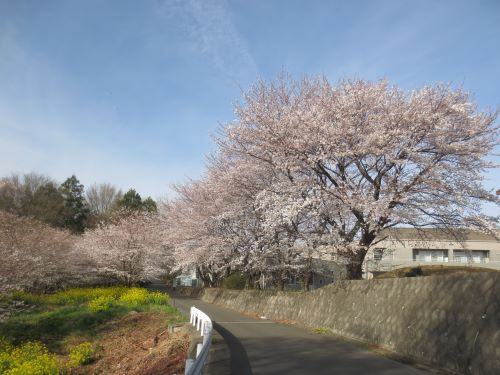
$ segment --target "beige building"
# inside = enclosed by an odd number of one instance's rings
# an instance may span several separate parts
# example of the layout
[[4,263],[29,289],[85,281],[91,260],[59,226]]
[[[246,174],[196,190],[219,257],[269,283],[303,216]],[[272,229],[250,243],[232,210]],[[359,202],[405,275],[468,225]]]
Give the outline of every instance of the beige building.
[[453,232],[436,229],[395,228],[384,232],[385,239],[377,244],[367,255],[364,266],[365,278],[373,278],[373,272],[387,271],[398,268],[411,266],[430,265],[486,267],[500,270],[500,243],[494,236],[467,230]]

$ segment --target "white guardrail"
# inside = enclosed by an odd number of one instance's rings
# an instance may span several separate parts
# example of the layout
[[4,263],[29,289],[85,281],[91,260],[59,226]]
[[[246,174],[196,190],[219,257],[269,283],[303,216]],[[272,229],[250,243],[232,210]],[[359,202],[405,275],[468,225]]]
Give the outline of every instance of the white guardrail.
[[212,339],[213,324],[210,318],[202,311],[193,306],[192,305],[190,312],[190,323],[193,324],[200,333],[203,338],[202,343],[197,343],[196,358],[194,359],[186,359],[185,375],[200,375],[207,359]]

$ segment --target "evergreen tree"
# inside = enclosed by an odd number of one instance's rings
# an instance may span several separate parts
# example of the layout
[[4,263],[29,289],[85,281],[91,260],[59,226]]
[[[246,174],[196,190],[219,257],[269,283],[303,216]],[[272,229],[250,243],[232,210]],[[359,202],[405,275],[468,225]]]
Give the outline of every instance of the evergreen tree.
[[135,189],[129,189],[124,195],[122,199],[119,201],[118,206],[126,210],[135,211],[141,211],[143,207],[142,199],[139,193],[137,193]]
[[60,190],[64,199],[65,213],[65,226],[75,233],[83,233],[85,229],[89,211],[86,204],[83,192],[84,192],[84,187],[74,175],[73,175],[60,185]]
[[138,211],[157,212],[157,206],[155,201],[150,197],[148,197],[143,201],[139,193],[137,193],[135,189],[129,189],[123,196],[121,200],[118,201],[117,207],[129,211],[134,212]]
[[157,205],[155,201],[150,197],[147,197],[143,202],[143,206],[144,210],[152,213],[156,213],[157,211]]

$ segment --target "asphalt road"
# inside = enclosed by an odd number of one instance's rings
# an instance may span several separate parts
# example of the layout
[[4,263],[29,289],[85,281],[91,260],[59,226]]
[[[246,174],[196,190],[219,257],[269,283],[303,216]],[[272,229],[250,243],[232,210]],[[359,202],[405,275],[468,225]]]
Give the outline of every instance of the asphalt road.
[[359,374],[382,374],[386,375],[415,374],[424,374],[425,372],[377,354],[353,343],[331,336],[314,334],[305,329],[294,326],[272,322],[268,320],[254,319],[231,310],[190,298],[174,298],[173,302],[180,310],[186,313],[190,306],[196,306],[209,315],[213,321],[215,330],[222,336],[228,349],[227,362],[218,370],[210,371],[217,374],[228,373],[237,375],[262,374],[311,374],[315,375],[330,374],[340,374],[344,375]]

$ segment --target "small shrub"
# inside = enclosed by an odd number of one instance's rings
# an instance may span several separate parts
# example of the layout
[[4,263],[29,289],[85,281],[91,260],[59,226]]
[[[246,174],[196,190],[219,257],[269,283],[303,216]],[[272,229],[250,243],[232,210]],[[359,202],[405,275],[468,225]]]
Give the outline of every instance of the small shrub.
[[8,352],[0,352],[0,374],[4,374],[11,366],[12,365],[12,361]]
[[13,348],[9,346],[4,346],[5,351],[0,352],[0,373],[7,375],[46,375],[59,374],[60,372],[61,366],[56,356],[49,353],[47,348],[42,344],[38,342],[27,342],[19,347]]
[[108,310],[112,307],[115,301],[115,299],[111,296],[100,296],[90,301],[88,304],[89,309],[93,312],[107,311]]
[[409,270],[411,271],[406,272],[405,277],[415,277],[424,276],[423,271],[421,267],[414,267]]
[[122,294],[126,292],[127,288],[123,287],[97,287],[95,288],[74,288],[54,293],[45,297],[48,302],[52,304],[63,305],[77,305],[89,302],[100,297],[107,297],[115,299],[119,298]]
[[130,308],[135,308],[141,305],[146,305],[149,301],[149,294],[147,290],[142,288],[130,288],[128,291],[121,295],[119,302],[124,305]]
[[128,288],[124,287],[99,287],[97,288],[92,288],[90,289],[93,297],[94,298],[102,296],[111,297],[115,299],[117,299],[122,295],[127,292]]
[[71,289],[54,293],[47,296],[47,300],[52,304],[63,305],[77,305],[86,302],[88,299],[87,293],[82,289],[77,288]]
[[12,346],[4,337],[0,337],[0,353],[6,352],[10,352],[12,350]]
[[223,288],[230,289],[244,289],[246,282],[244,275],[241,273],[237,272],[232,274],[224,279],[223,284]]
[[21,346],[14,348],[11,352],[11,356],[15,362],[21,362],[28,361],[32,360],[38,356],[49,353],[48,352],[47,348],[42,344],[38,342],[27,342]]
[[22,301],[30,305],[38,305],[42,304],[46,302],[46,298],[44,295],[25,292],[26,291],[16,291],[11,294],[12,301],[13,300],[18,301]]
[[148,302],[157,305],[166,305],[170,302],[169,301],[170,298],[168,294],[156,291],[154,292],[149,292],[148,295]]
[[331,333],[331,330],[327,328],[323,327],[320,327],[312,329],[312,332],[318,334],[323,335],[327,335]]
[[60,364],[55,355],[49,354],[43,354],[32,360],[24,362],[16,366],[11,368],[3,374],[7,375],[56,375],[61,373],[61,368]]
[[85,342],[74,347],[70,350],[69,357],[67,364],[68,368],[74,368],[94,362],[96,360],[96,356],[97,350],[95,346],[88,342]]
[[10,352],[11,352],[13,348],[11,344],[4,338],[0,336],[0,374],[3,374],[7,369],[11,367],[12,359],[11,361]]

